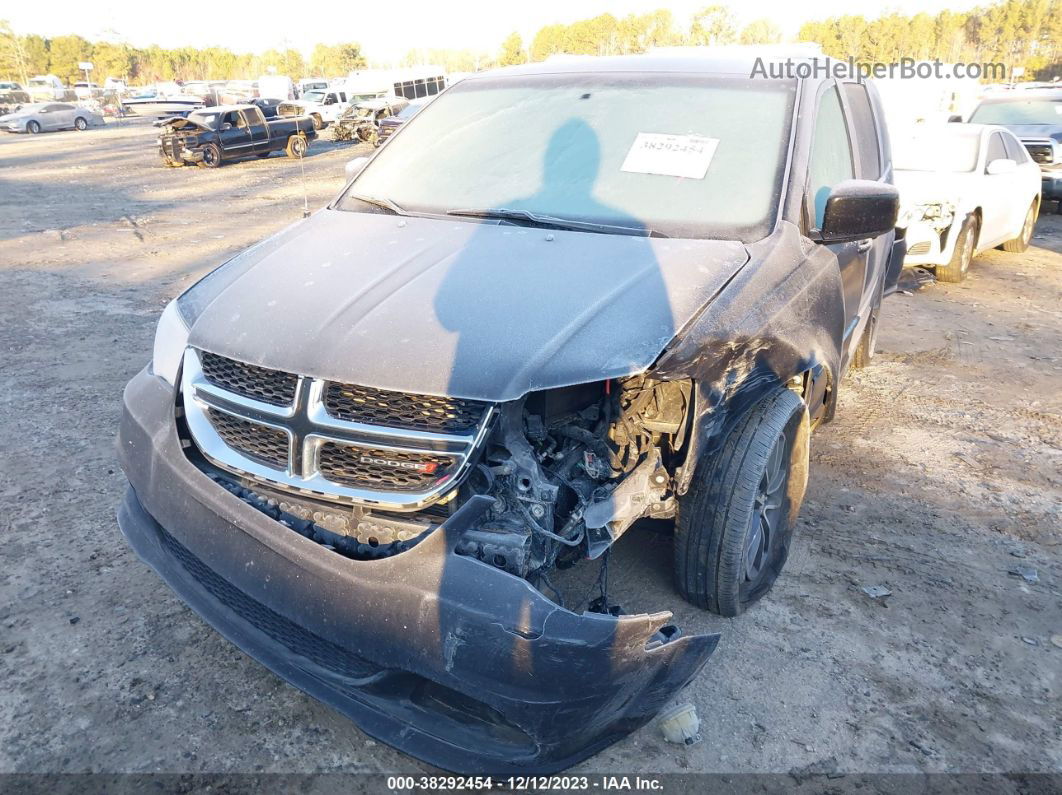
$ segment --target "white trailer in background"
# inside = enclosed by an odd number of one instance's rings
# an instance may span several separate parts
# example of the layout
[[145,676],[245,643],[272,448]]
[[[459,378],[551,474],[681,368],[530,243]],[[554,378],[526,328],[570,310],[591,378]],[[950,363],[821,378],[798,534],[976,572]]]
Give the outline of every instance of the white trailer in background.
[[881,97],[886,120],[890,126],[905,128],[913,124],[946,122],[953,117],[960,116],[964,119],[972,112],[984,92],[984,88],[978,78],[955,77],[954,64],[942,64],[941,69],[946,73],[953,74],[951,78],[936,77],[920,78],[875,78],[874,83]]
[[258,93],[259,97],[284,100],[295,99],[295,87],[291,77],[280,75],[261,75],[258,80]]
[[411,99],[433,96],[441,92],[448,85],[446,71],[441,67],[429,65],[396,69],[375,70],[359,70],[350,72],[344,84],[344,88],[352,102],[391,96],[397,96]]

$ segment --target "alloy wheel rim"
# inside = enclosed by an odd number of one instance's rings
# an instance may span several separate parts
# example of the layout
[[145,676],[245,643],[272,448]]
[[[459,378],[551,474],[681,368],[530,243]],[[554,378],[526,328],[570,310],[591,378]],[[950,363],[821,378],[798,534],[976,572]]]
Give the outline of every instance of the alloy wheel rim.
[[784,434],[779,434],[773,445],[760,481],[755,501],[752,522],[747,534],[744,552],[743,571],[746,581],[756,583],[761,579],[767,569],[777,542],[782,522],[784,489],[787,478],[787,470],[784,464],[786,446]]
[[1022,240],[1026,245],[1031,240],[1033,224],[1033,209],[1031,206],[1026,217],[1022,232]]

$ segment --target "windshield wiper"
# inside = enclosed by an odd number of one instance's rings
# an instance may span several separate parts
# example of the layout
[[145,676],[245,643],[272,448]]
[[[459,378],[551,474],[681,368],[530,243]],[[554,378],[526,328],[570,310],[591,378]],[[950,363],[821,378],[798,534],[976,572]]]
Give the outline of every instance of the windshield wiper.
[[635,235],[653,237],[668,237],[658,231],[646,228],[606,224],[569,219],[522,210],[509,208],[491,208],[473,209],[457,209],[448,211],[447,215],[529,222],[536,225],[576,231],[584,231],[611,234]]
[[393,201],[387,198],[380,198],[364,196],[352,193],[348,193],[346,197],[387,210],[392,214],[401,215],[408,215],[409,213]]

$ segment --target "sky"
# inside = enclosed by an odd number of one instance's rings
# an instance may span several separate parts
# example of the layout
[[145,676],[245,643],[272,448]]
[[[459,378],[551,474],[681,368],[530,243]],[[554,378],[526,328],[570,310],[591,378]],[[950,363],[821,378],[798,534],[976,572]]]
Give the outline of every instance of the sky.
[[[330,6],[326,3],[300,5],[276,0],[257,0],[252,14],[245,3],[212,3],[208,13],[193,13],[141,0],[109,0],[106,4],[55,0],[37,3],[18,2],[0,12],[18,33],[34,33],[46,36],[75,33],[91,40],[109,39],[129,42],[135,46],[192,47],[221,46],[240,52],[259,52],[274,48],[295,48],[307,55],[316,43],[358,42],[369,59],[381,62],[397,61],[412,48],[471,49],[493,53],[509,32],[519,32],[527,43],[543,25],[570,22],[608,12],[618,17],[669,7],[681,25],[697,10],[720,0],[454,0],[394,0],[390,2],[347,2]],[[922,10],[932,14],[944,9],[966,10],[978,4],[975,0],[892,0],[887,5],[871,0],[819,0],[813,4],[782,0],[750,0],[729,4],[742,24],[761,16],[772,20],[787,35],[794,35],[804,20],[844,14],[861,14],[871,19],[892,9],[909,15]]]

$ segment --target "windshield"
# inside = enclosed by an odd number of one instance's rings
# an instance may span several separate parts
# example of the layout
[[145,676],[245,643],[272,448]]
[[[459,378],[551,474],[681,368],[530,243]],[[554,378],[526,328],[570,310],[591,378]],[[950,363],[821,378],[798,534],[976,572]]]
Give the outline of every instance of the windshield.
[[895,169],[906,171],[948,172],[968,172],[975,169],[978,157],[980,134],[962,130],[949,130],[916,132],[908,135],[897,135],[892,142],[893,162]]
[[338,206],[343,210],[372,211],[354,195],[388,200],[406,211],[441,214],[456,210],[508,209],[586,223],[652,230],[668,236],[752,240],[765,236],[773,224],[780,193],[795,83],[655,73],[651,74],[574,74],[487,78],[462,81],[421,111],[402,134],[382,149],[353,183]]
[[194,122],[211,129],[217,129],[221,114],[216,112],[203,111],[199,111],[188,114],[187,118]]
[[326,92],[322,91],[309,91],[304,93],[303,97],[306,101],[318,103],[322,102],[325,96]]
[[1058,99],[1029,99],[1001,102],[984,103],[975,110],[969,121],[973,123],[1009,125],[1020,125],[1043,124],[1058,125],[1062,124],[1062,96]]

